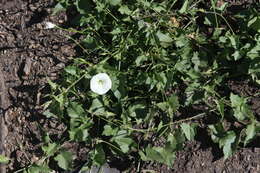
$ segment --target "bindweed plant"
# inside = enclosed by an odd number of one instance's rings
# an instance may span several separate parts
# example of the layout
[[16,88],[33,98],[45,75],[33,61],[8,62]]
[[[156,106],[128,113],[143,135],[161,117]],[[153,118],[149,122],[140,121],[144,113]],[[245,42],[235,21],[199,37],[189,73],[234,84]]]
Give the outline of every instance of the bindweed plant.
[[[260,131],[260,124],[248,104],[248,99],[229,91],[223,92],[226,81],[232,79],[248,79],[257,87],[260,83],[260,24],[259,11],[253,8],[233,14],[229,18],[227,11],[228,3],[218,4],[216,0],[207,1],[177,0],[154,1],[140,0],[127,1],[119,0],[59,0],[55,8],[54,13],[64,10],[74,10],[78,13],[71,22],[75,28],[61,28],[82,36],[83,38],[78,45],[82,50],[70,65],[65,68],[59,82],[49,81],[51,92],[48,96],[49,100],[45,105],[45,114],[49,119],[53,118],[64,124],[66,128],[63,137],[59,142],[55,142],[48,138],[42,148],[46,157],[26,171],[36,173],[37,169],[48,172],[51,158],[64,170],[71,170],[78,165],[73,165],[74,153],[64,150],[63,143],[67,141],[82,143],[90,149],[82,170],[94,165],[101,166],[113,160],[120,158],[127,158],[136,165],[148,161],[153,161],[172,166],[175,158],[175,152],[182,149],[185,140],[194,140],[198,126],[196,119],[211,118],[215,120],[213,124],[206,124],[206,129],[214,142],[218,143],[219,147],[223,149],[224,157],[228,158],[240,146],[247,146]],[[184,115],[197,105],[204,105],[204,110],[190,115]]]

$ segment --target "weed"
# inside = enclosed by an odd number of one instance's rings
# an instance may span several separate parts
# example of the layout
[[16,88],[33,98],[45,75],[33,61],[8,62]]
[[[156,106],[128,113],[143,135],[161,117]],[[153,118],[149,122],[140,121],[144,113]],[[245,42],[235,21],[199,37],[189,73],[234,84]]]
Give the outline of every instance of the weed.
[[[260,85],[260,23],[259,12],[253,8],[236,14],[230,17],[226,14],[227,3],[218,6],[216,0],[211,0],[211,6],[201,8],[207,3],[203,1],[194,1],[186,0],[182,3],[176,0],[157,1],[135,0],[131,1],[113,0],[60,0],[54,9],[54,13],[74,7],[78,13],[72,22],[78,30],[71,28],[65,30],[83,35],[84,39],[76,43],[82,49],[81,56],[74,59],[73,63],[65,68],[60,83],[49,81],[52,91],[49,95],[49,102],[45,103],[46,109],[45,115],[56,119],[65,124],[67,136],[56,142],[47,139],[46,145],[42,147],[46,157],[26,171],[36,173],[38,167],[41,172],[49,172],[48,166],[50,158],[54,158],[61,169],[68,170],[73,170],[73,153],[64,150],[62,144],[66,141],[74,141],[82,143],[89,147],[90,151],[84,167],[101,166],[113,159],[119,157],[127,157],[136,164],[143,161],[154,161],[166,164],[171,167],[175,158],[175,152],[182,149],[183,143],[187,140],[193,140],[196,135],[196,129],[198,125],[195,120],[202,117],[215,116],[218,122],[207,126],[213,141],[223,148],[224,157],[228,158],[241,144],[246,145],[260,132],[260,125],[247,103],[247,99],[236,94],[222,95],[219,89],[228,79],[237,78],[249,79],[256,85]],[[112,81],[112,86],[108,86],[101,96],[99,92],[92,92],[90,85],[91,78],[99,73],[106,73]],[[205,105],[207,110],[191,117],[178,118],[178,112],[197,104]],[[238,128],[225,126],[226,121],[237,122],[242,125]],[[238,22],[236,26],[228,22],[232,20]]]

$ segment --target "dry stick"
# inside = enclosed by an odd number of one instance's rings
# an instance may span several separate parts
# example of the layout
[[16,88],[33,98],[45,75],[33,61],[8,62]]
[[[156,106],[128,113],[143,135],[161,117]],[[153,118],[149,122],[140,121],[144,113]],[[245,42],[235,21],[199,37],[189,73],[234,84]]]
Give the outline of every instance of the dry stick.
[[[5,82],[2,70],[0,67],[0,110],[1,108],[0,113],[0,153],[1,155],[5,155],[5,139],[7,135],[7,129],[5,121],[5,112],[10,105],[10,103],[7,96],[7,91],[6,89]],[[0,173],[6,173],[6,165],[4,164],[0,164]]]

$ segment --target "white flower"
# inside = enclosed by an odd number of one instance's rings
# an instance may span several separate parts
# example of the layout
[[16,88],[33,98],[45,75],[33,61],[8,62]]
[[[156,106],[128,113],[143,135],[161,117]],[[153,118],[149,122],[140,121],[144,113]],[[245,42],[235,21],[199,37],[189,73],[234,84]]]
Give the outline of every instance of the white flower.
[[45,25],[45,29],[51,29],[56,27],[56,25],[50,22],[46,22]]
[[110,90],[112,86],[112,82],[109,76],[105,73],[100,73],[98,74],[93,76],[90,81],[90,89],[94,92],[100,95],[102,95],[106,93]]

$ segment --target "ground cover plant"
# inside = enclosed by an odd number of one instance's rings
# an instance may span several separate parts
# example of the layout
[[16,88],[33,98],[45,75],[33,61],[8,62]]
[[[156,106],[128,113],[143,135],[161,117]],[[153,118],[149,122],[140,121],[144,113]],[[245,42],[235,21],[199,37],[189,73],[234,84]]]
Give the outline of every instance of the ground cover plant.
[[[228,16],[228,4],[221,1],[179,1],[175,0],[159,1],[153,1],[137,0],[133,1],[109,0],[62,0],[57,3],[54,13],[64,10],[76,12],[73,22],[75,28],[64,28],[56,26],[60,29],[75,33],[73,40],[77,43],[79,53],[72,63],[65,68],[60,80],[56,82],[49,80],[51,91],[47,98],[45,115],[51,120],[56,119],[66,127],[63,133],[58,135],[59,140],[54,140],[47,133],[44,139],[45,145],[41,147],[45,155],[41,160],[27,168],[23,172],[49,172],[53,169],[58,171],[67,170],[76,170],[82,172],[94,165],[99,166],[121,158],[129,160],[138,167],[145,162],[151,161],[165,164],[171,167],[175,158],[175,152],[182,149],[185,140],[193,140],[200,125],[198,119],[206,118],[211,120],[204,129],[208,131],[212,139],[223,150],[224,158],[231,156],[236,150],[249,144],[260,133],[259,117],[256,117],[247,102],[249,98],[230,92],[226,93],[224,88],[226,80],[237,78],[248,79],[252,85],[260,86],[260,21],[258,7],[243,10]],[[82,161],[80,166],[73,163],[75,159],[72,152],[65,150],[63,143],[67,141],[71,141],[81,143],[89,148],[87,159]],[[194,111],[194,114],[184,115],[190,110],[201,105],[205,106],[203,110]],[[97,79],[97,84],[91,84],[95,75],[102,75],[107,77]],[[111,80],[111,84],[106,85],[104,90],[97,89]],[[81,38],[79,43],[75,38]]]

